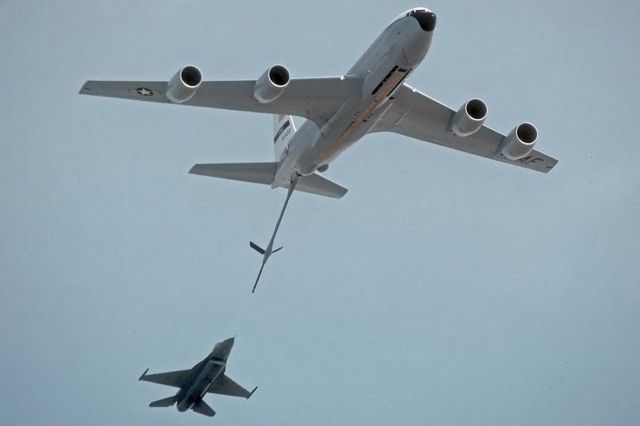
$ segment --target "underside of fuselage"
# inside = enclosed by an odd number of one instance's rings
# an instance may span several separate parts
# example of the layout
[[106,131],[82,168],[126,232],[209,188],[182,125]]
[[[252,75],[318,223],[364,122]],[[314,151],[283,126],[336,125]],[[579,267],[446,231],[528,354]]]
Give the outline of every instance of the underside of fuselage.
[[272,187],[287,187],[294,175],[303,176],[311,175],[319,168],[324,168],[346,149],[367,134],[390,106],[395,92],[403,83],[411,72],[425,57],[431,42],[432,32],[435,27],[435,15],[429,11],[421,8],[405,12],[391,23],[347,73],[346,77],[360,80],[359,89],[325,123],[317,123],[307,120],[294,136],[285,155],[280,162]]

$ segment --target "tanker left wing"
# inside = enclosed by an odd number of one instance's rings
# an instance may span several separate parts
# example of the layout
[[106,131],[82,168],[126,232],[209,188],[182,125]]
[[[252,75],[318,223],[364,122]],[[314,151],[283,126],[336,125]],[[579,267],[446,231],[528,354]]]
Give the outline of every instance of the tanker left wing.
[[372,131],[376,132],[389,131],[461,151],[545,173],[549,171],[557,164],[557,160],[547,155],[532,149],[537,139],[537,130],[529,122],[516,126],[512,132],[506,136],[483,125],[487,110],[484,102],[479,99],[473,99],[464,104],[459,111],[455,111],[411,87],[405,84],[399,88],[390,101],[391,105],[381,117]]

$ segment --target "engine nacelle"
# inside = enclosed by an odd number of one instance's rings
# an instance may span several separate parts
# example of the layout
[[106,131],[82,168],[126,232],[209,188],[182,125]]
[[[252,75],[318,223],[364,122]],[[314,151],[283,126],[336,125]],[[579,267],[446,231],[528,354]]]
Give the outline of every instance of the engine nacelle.
[[189,65],[179,70],[167,84],[166,95],[170,102],[175,103],[183,103],[192,98],[201,84],[202,80],[202,76],[200,71],[197,67]]
[[510,160],[518,160],[528,156],[534,148],[537,137],[537,129],[530,123],[523,123],[514,128],[505,138],[500,147],[499,152],[506,158]]
[[257,101],[261,103],[269,103],[280,97],[288,85],[290,80],[290,75],[288,69],[281,65],[274,65],[265,71],[256,82],[254,89],[254,96]]
[[451,120],[450,129],[454,134],[461,137],[465,137],[474,134],[483,126],[487,113],[487,105],[480,99],[475,98],[466,102],[454,115]]

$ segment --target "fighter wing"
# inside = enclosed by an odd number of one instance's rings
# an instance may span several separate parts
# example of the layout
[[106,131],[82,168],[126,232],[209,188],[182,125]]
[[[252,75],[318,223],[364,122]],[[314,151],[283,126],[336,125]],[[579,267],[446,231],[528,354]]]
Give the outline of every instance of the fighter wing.
[[219,381],[209,388],[208,392],[210,393],[221,394],[231,396],[249,398],[257,388],[250,392],[235,382],[227,376],[223,375]]
[[[253,94],[256,81],[252,80],[236,81],[204,81],[192,98],[179,105],[185,105],[265,113],[302,116],[318,123],[325,121],[350,97],[355,93],[362,83],[361,79],[350,77],[339,76],[335,77],[291,79],[281,96],[269,103],[259,103]],[[80,94],[120,98],[165,103],[170,103],[166,96],[167,81],[87,81],[80,90]]]
[[455,111],[411,87],[403,84],[398,90],[394,96],[391,107],[387,110],[376,125],[373,131],[388,131],[488,158],[546,173],[555,166],[557,160],[540,152],[534,150],[525,158],[518,160],[509,160],[497,151],[505,136],[485,126],[475,133],[466,137],[461,137],[454,135],[449,128],[449,124]]
[[138,380],[145,381],[170,386],[176,387],[180,388],[186,384],[190,377],[191,370],[184,370],[161,373],[148,375],[147,374],[148,368]]

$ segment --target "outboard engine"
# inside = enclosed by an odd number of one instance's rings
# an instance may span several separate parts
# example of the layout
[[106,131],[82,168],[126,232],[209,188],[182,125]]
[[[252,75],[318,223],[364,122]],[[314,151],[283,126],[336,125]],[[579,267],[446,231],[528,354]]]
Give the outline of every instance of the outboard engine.
[[192,98],[201,84],[202,80],[202,76],[200,71],[196,66],[188,65],[179,70],[167,84],[166,95],[170,102],[179,104],[187,101]]
[[504,157],[510,160],[519,160],[529,155],[534,148],[537,138],[537,130],[533,124],[529,123],[523,123],[514,128],[505,138],[500,146],[499,151]]

